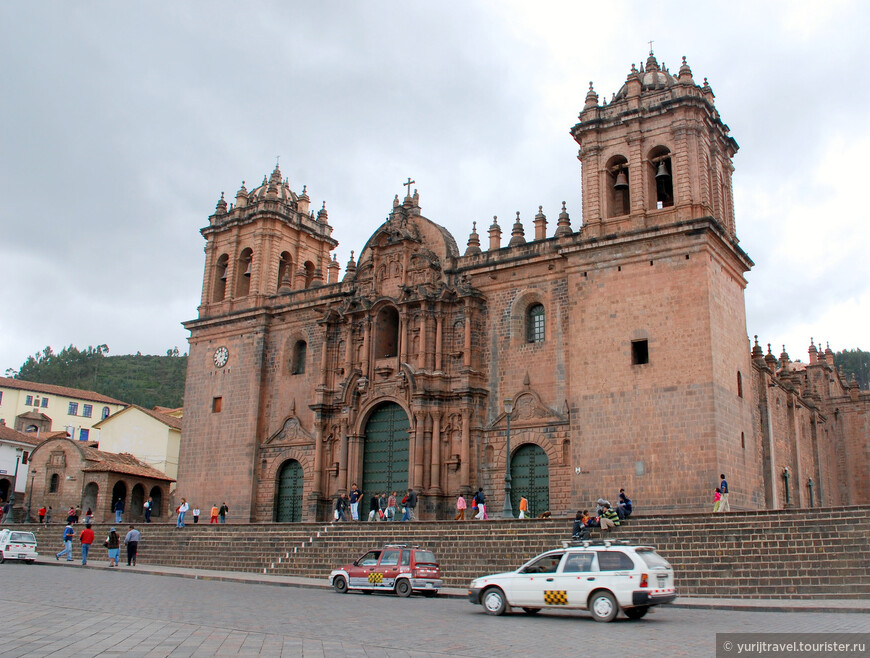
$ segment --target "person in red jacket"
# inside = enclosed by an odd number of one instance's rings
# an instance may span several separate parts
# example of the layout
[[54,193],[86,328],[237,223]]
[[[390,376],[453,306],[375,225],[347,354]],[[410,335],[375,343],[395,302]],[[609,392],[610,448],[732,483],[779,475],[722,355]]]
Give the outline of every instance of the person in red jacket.
[[80,536],[82,560],[82,564],[83,566],[87,565],[87,559],[90,548],[95,536],[90,523],[87,523],[84,530],[81,531]]

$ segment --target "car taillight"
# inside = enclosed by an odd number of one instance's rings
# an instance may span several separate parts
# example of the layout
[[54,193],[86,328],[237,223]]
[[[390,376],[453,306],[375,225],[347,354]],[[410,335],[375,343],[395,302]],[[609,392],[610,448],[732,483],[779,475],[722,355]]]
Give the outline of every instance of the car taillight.
[[648,574],[644,573],[641,575],[640,586],[644,588],[648,587]]

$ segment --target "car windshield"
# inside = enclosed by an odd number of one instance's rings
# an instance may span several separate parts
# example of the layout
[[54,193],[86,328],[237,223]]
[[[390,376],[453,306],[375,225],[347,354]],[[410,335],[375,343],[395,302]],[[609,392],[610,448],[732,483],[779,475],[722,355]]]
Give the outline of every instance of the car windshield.
[[549,554],[538,558],[520,571],[523,573],[552,573],[556,571],[563,555],[561,552],[556,554]]
[[415,554],[415,558],[416,564],[438,564],[434,554],[430,551],[424,551],[418,550]]
[[671,565],[662,557],[652,549],[637,549],[637,553],[650,568],[659,567],[663,567],[670,568]]
[[12,532],[10,536],[10,542],[32,543],[36,543],[35,536],[30,532]]

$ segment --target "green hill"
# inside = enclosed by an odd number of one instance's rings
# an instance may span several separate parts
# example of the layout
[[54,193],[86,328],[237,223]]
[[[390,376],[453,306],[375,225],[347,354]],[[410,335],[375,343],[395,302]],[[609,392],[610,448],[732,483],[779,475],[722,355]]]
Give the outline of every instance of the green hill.
[[50,346],[41,352],[28,358],[15,376],[23,380],[65,386],[94,391],[126,402],[136,404],[149,409],[155,406],[176,407],[182,406],[188,356],[180,354],[177,348],[167,351],[167,356],[145,355],[129,355],[107,356],[109,350],[105,344],[80,350],[71,345],[55,354]]

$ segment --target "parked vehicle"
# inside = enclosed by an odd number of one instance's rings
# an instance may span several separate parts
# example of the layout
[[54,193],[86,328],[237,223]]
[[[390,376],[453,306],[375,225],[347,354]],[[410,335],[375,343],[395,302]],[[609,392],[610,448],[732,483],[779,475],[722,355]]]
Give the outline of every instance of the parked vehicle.
[[629,619],[641,619],[653,606],[673,602],[676,597],[673,568],[650,546],[638,546],[609,541],[599,542],[565,542],[562,549],[548,551],[534,558],[515,571],[485,576],[471,581],[468,595],[471,603],[482,605],[488,614],[501,615],[518,606],[528,614],[534,614],[543,609],[588,609],[596,621],[609,622],[616,618],[621,609]]
[[336,592],[345,593],[350,590],[357,590],[367,593],[374,591],[394,591],[399,597],[409,597],[414,591],[427,596],[436,596],[442,585],[439,564],[431,551],[416,546],[396,545],[387,545],[381,548],[371,550],[351,564],[345,565],[331,572],[329,580]]
[[13,559],[26,561],[28,564],[32,564],[38,556],[37,549],[37,541],[33,532],[6,529],[0,530],[0,563]]

